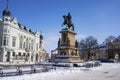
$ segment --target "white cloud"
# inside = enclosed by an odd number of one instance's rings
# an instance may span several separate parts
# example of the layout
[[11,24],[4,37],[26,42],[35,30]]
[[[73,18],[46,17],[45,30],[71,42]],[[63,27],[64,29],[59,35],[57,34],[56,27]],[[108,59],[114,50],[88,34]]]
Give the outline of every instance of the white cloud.
[[82,34],[77,34],[76,37],[77,40],[79,41],[86,38],[87,37],[89,36]]
[[45,45],[47,45],[57,42],[59,38],[58,36],[48,36],[44,42],[45,42]]
[[48,51],[46,52],[50,53],[52,49],[53,51],[56,47],[57,49],[57,42],[59,38],[59,35],[55,34],[54,35],[48,34],[47,34],[45,39],[44,42],[44,48]]

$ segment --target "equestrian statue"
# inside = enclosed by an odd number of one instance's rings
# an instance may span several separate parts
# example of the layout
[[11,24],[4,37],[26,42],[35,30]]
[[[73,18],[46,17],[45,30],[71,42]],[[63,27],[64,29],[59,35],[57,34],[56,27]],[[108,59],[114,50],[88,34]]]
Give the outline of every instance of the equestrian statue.
[[74,32],[74,25],[72,21],[71,22],[72,17],[70,13],[69,12],[67,16],[65,15],[63,16],[64,20],[63,25],[62,23],[62,27],[64,25],[66,25],[67,29],[71,29],[71,27]]

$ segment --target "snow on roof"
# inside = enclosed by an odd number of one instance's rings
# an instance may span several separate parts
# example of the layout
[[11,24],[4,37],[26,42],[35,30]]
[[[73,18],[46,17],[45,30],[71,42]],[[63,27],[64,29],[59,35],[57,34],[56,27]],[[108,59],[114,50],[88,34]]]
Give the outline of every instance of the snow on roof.
[[19,28],[29,32],[33,34],[35,33],[31,31],[32,30],[27,27],[19,23],[18,24]]
[[115,39],[120,40],[120,35]]
[[107,50],[105,47],[103,48],[99,48],[100,51],[104,51]]
[[98,47],[102,47],[107,45],[106,44],[98,44]]

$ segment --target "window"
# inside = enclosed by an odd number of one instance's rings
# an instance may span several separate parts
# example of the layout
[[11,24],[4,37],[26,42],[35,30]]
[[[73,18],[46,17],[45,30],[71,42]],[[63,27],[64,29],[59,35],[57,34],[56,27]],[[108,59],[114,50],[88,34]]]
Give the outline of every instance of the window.
[[21,56],[21,53],[19,51],[18,55]]
[[38,44],[36,44],[36,50],[38,50]]
[[29,50],[31,46],[31,45],[29,42]]
[[23,56],[27,55],[25,54],[27,53],[23,53]]
[[109,57],[107,56],[109,55],[105,55],[105,58]]
[[6,46],[8,45],[8,37],[3,37],[3,45]]
[[20,44],[19,45],[20,49],[22,49],[22,40],[20,40]]
[[12,56],[15,56],[15,52],[13,52]]
[[5,18],[5,21],[8,21],[8,18]]
[[25,48],[25,44],[26,44],[24,41],[23,48]]
[[26,55],[29,56],[29,53]]
[[36,54],[36,61],[38,61],[38,54]]
[[4,37],[3,42],[4,47],[6,44],[6,37]]
[[28,50],[28,39],[26,42],[26,47]]
[[31,44],[31,50],[33,50],[33,44]]
[[16,37],[13,37],[12,40],[12,46],[15,47],[16,45]]

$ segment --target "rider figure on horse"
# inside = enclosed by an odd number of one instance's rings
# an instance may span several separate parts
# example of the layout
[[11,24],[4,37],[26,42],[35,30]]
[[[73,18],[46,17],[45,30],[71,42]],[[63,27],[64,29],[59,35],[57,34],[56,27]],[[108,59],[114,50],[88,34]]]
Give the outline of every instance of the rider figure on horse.
[[74,30],[74,25],[71,20],[72,18],[72,17],[69,12],[67,16],[65,15],[62,17],[64,18],[64,22],[63,22],[62,26],[65,25],[68,27],[69,30],[72,26],[72,28],[73,32]]

